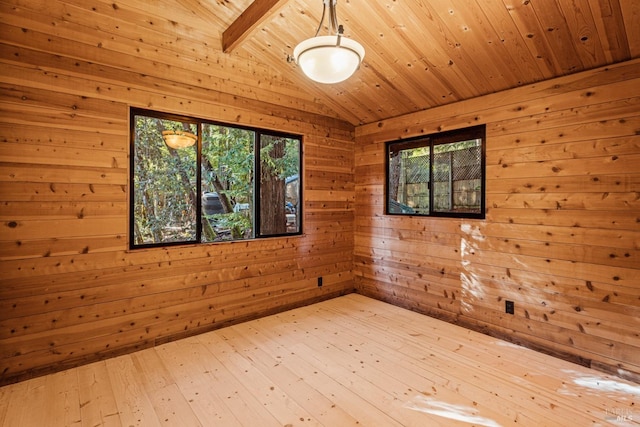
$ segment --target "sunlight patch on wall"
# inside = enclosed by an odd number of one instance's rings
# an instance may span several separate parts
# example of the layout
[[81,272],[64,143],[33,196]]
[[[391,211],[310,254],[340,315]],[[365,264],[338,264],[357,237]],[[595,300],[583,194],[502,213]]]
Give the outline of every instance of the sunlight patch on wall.
[[462,270],[460,274],[461,284],[461,299],[460,308],[463,313],[469,313],[473,311],[475,301],[482,300],[484,299],[484,292],[482,284],[478,278],[478,276],[471,272]]
[[477,275],[472,271],[473,263],[469,258],[473,256],[478,248],[477,242],[486,240],[479,228],[468,224],[461,224],[461,230],[463,234],[460,244],[461,264],[462,269],[460,273],[461,287],[461,294],[460,309],[462,313],[467,314],[473,312],[476,301],[480,301],[484,299],[485,295],[484,288]]
[[[477,310],[479,306],[485,309],[493,309],[500,312],[505,312],[504,299],[513,300],[518,304],[526,303],[526,306],[539,307],[534,315],[549,311],[546,301],[554,295],[547,289],[530,287],[526,284],[536,274],[535,269],[524,261],[527,257],[520,257],[516,255],[502,254],[498,255],[499,262],[493,264],[492,253],[503,250],[496,241],[500,239],[489,239],[484,233],[485,227],[481,224],[474,225],[467,223],[460,225],[461,236],[460,243],[460,277],[461,287],[460,310],[461,314],[468,315]],[[547,274],[540,274],[539,278],[540,282],[549,281],[553,283],[551,277]],[[520,290],[526,286],[526,291]]]

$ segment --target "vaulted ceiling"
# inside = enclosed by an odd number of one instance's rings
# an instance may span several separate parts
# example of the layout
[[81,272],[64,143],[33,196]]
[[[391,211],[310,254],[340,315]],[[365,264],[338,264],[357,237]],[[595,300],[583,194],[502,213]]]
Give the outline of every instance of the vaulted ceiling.
[[[361,69],[347,81],[334,85],[316,84],[307,79],[296,65],[286,61],[297,43],[314,35],[322,13],[322,0],[15,0],[2,6],[6,24],[29,29],[36,36],[48,33],[50,51],[64,53],[64,41],[87,46],[86,52],[76,48],[73,55],[90,62],[210,88],[237,98],[338,118],[355,125],[364,124],[633,58],[640,57],[640,3],[636,0],[337,0],[338,19],[345,28],[345,35],[359,41],[367,50]],[[99,46],[99,54],[87,53]]]

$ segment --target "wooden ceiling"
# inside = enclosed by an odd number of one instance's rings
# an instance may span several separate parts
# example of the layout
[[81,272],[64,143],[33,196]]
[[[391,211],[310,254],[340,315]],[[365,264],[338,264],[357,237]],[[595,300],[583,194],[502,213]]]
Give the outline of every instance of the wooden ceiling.
[[[278,108],[304,111],[340,119],[355,125],[364,124],[633,58],[640,57],[640,3],[636,0],[338,0],[337,12],[346,35],[361,42],[367,51],[363,64],[353,77],[343,83],[330,86],[312,83],[287,58],[297,43],[314,35],[322,13],[322,0],[103,0],[16,0],[2,6],[6,24],[28,29],[92,48],[100,47],[101,55],[75,48],[74,55],[80,59],[157,77],[170,78],[181,83],[210,88],[237,98],[266,103]],[[60,43],[48,43],[49,50],[65,51]],[[223,52],[223,33],[230,47]],[[138,60],[124,60],[125,56],[136,56]]]

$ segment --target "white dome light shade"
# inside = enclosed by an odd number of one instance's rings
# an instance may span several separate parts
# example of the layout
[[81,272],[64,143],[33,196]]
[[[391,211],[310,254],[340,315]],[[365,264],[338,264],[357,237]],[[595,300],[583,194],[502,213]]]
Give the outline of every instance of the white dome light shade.
[[351,76],[358,68],[364,57],[365,52],[363,47],[356,41],[340,36],[318,36],[306,40],[298,44],[294,50],[294,57],[297,63],[308,77],[317,82],[327,84],[332,84],[342,82]]

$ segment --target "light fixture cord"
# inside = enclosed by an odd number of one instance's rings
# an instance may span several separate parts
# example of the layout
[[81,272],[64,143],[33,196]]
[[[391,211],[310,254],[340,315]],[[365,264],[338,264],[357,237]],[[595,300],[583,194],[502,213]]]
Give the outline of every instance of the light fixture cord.
[[334,34],[340,34],[338,22],[337,17],[336,6],[337,0],[323,0],[323,11],[321,19],[318,27],[314,37],[317,37],[321,30],[325,19],[326,13],[327,5],[329,5],[329,18],[331,29]]
[[327,0],[330,1],[330,18],[332,30],[335,33],[337,33],[339,27],[338,26],[338,21],[337,17],[336,6],[337,0]]
[[316,32],[314,37],[317,37],[320,32],[321,29],[325,18],[326,12],[326,7],[327,5],[326,0],[325,0],[323,4],[323,11],[322,16],[320,20],[319,25]]

